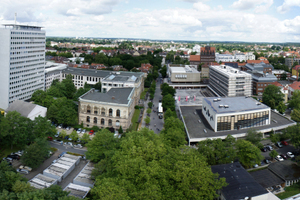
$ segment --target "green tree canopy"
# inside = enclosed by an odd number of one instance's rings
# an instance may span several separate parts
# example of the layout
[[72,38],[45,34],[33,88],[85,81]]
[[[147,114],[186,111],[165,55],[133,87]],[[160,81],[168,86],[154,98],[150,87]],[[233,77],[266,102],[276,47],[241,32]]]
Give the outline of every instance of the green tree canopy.
[[258,146],[258,145],[262,139],[263,138],[263,134],[258,132],[254,129],[249,129],[247,132],[246,140],[250,142],[256,146]]
[[263,158],[260,151],[255,145],[251,144],[251,142],[244,140],[240,139],[242,140],[238,140],[236,144],[237,154],[238,157],[240,162],[247,168],[249,168],[255,164],[259,164],[260,162]]
[[279,104],[279,103],[283,101],[284,94],[281,93],[280,88],[274,85],[268,85],[265,89],[263,93],[262,99],[264,103],[273,109],[275,109]]
[[288,107],[293,109],[297,109],[300,110],[300,90],[295,90],[297,91],[294,91],[292,96],[290,100],[288,102]]
[[165,95],[167,96],[163,96],[162,102],[162,106],[164,110],[166,110],[170,109],[171,111],[175,111],[175,101],[172,95],[170,94]]

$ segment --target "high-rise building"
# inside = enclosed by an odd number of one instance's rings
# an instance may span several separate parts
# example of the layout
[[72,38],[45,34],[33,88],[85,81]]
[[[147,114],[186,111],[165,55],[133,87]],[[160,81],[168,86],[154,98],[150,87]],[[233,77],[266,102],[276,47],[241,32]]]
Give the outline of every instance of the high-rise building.
[[9,24],[5,24],[4,28],[0,29],[0,58],[1,62],[0,67],[0,96],[1,94],[0,103],[0,108],[5,109],[15,100],[29,100],[34,91],[39,90],[44,90],[45,68],[45,31],[41,30],[42,27],[25,25]]
[[251,95],[252,89],[251,85],[252,83],[252,78],[251,74],[248,73],[243,71],[239,71],[239,70],[229,66],[223,65],[219,65],[221,66],[210,66],[209,75],[209,86],[215,91],[222,96],[232,97],[239,96],[247,96]]

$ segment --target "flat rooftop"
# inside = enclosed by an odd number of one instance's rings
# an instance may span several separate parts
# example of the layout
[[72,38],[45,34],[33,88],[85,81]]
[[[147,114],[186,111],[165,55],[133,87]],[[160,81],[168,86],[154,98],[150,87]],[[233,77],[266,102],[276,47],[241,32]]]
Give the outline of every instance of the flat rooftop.
[[265,170],[260,170],[252,172],[250,172],[250,175],[261,185],[265,188],[271,187],[273,186],[280,185],[285,182],[284,180],[277,176],[268,169],[263,169]]
[[[221,98],[223,97],[215,98],[211,97],[207,97],[202,100],[206,102],[207,102],[217,114],[227,113],[240,112],[254,111],[256,110],[265,109],[269,108],[269,107],[262,103],[250,97],[227,97]],[[223,106],[227,105],[228,107],[227,109]],[[224,107],[219,107],[220,105],[224,105],[222,106]],[[218,101],[215,100],[217,99]]]
[[201,73],[194,68],[187,65],[183,67],[170,67],[170,71],[173,73]]
[[94,180],[91,179],[92,170],[94,169],[93,164],[89,162],[82,170],[75,178],[73,182],[75,183],[74,181],[85,183],[93,185],[94,184]]
[[57,181],[58,180],[44,175],[43,174],[39,174],[37,175],[29,181],[27,181],[31,184],[30,185],[38,189],[41,189],[47,187],[47,188],[49,187]]
[[226,65],[212,65],[208,67],[212,69],[213,69],[227,76],[243,77],[248,76],[248,77],[252,76],[248,73],[243,71],[241,71],[233,67]]
[[121,104],[125,104],[127,105],[131,99],[130,98],[130,94],[132,94],[134,89],[135,88],[111,88],[107,93],[95,92],[97,91],[92,92],[93,89],[89,90],[91,91],[79,97],[79,100],[88,100],[100,102],[110,103]]
[[[229,131],[214,132],[213,130],[207,122],[202,113],[202,106],[180,106],[180,110],[183,118],[182,118],[188,131],[186,131],[191,142],[198,142],[207,139],[214,139],[218,138],[225,139],[229,134],[235,137],[244,137],[247,132],[250,128],[246,129],[235,130]],[[270,125],[261,126],[257,127],[252,127],[256,130],[264,133],[272,130],[273,129],[274,131],[282,129],[292,125],[296,125],[297,123],[284,117],[283,116],[272,111],[271,114],[271,121]],[[206,129],[206,132],[203,130]],[[199,119],[201,122],[200,124]]]
[[69,192],[69,196],[73,196],[77,197],[82,198],[82,199],[86,197],[86,196],[90,190],[91,188],[75,184],[71,183],[63,190]]

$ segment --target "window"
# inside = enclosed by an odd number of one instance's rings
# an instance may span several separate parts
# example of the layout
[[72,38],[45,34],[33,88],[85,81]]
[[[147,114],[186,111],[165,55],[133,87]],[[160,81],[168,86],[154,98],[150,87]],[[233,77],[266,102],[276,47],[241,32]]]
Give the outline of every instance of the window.
[[101,108],[101,115],[104,116],[105,116],[105,109],[103,108]]
[[94,124],[97,124],[97,117],[94,117]]
[[86,122],[90,122],[90,117],[88,116],[87,115]]
[[109,116],[112,116],[113,115],[113,111],[110,107],[109,112]]
[[105,121],[103,117],[101,120],[101,125],[105,125]]
[[87,113],[91,113],[91,108],[88,104],[87,109]]
[[120,126],[120,121],[118,120],[116,120],[116,125],[117,127]]
[[120,112],[119,108],[116,112],[116,116],[119,117],[120,117]]
[[112,126],[112,120],[110,118],[108,121],[108,126]]

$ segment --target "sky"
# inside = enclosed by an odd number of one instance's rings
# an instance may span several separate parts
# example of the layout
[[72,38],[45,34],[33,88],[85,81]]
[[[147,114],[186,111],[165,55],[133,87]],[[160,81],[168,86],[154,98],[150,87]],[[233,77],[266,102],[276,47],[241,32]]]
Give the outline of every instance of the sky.
[[300,42],[300,0],[46,0],[1,0],[0,9],[0,24],[14,23],[14,14],[17,13],[17,24],[23,24],[43,26],[47,36],[78,37],[121,38],[128,38],[162,40],[218,41],[272,42]]

